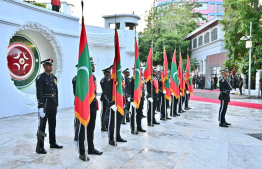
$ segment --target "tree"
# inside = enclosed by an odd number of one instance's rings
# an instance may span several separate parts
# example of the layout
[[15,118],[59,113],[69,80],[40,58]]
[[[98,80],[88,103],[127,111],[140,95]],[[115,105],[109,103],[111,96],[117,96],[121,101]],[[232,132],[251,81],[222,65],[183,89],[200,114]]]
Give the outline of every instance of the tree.
[[179,48],[180,46],[183,58],[187,58],[187,49],[190,43],[189,41],[184,41],[183,39],[187,34],[191,32],[198,27],[196,20],[198,18],[204,19],[201,13],[196,13],[192,12],[195,7],[201,6],[200,4],[194,1],[189,1],[181,0],[183,1],[168,4],[153,8],[149,11],[146,12],[145,20],[147,23],[147,25],[143,32],[139,32],[139,50],[142,62],[145,62],[151,45],[152,40],[154,43],[154,56],[153,60],[155,65],[162,64],[163,60],[163,46],[165,43],[165,46],[169,62],[171,62],[175,46],[177,47],[177,61],[179,58]]
[[46,8],[46,4],[38,3],[30,1],[28,1],[24,0],[24,2],[30,3],[30,4],[41,7]]
[[261,7],[259,4],[259,0],[224,0],[225,15],[224,15],[223,19],[220,23],[224,26],[223,29],[225,32],[225,47],[228,51],[227,53],[228,59],[224,62],[224,66],[228,67],[232,70],[233,64],[235,67],[235,69],[242,73],[246,74],[248,73],[249,55],[249,49],[245,49],[245,41],[240,41],[240,38],[244,35],[249,35],[250,31],[250,21],[252,21],[252,41],[253,45],[252,50],[252,56],[251,71],[253,75],[257,69],[261,69],[262,61],[262,35],[261,18],[262,14]]

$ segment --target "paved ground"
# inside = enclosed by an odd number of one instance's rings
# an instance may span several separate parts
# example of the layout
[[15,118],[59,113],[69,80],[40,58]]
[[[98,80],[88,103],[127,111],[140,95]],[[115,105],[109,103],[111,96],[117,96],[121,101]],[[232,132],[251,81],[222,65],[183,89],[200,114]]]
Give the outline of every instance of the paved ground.
[[[262,133],[262,114],[261,110],[252,109],[229,106],[227,116],[226,114],[227,121],[231,122],[232,126],[228,128],[219,128],[217,120],[219,105],[215,104],[191,101],[189,106],[193,108],[180,116],[168,121],[161,121],[160,126],[150,127],[146,127],[146,119],[143,119],[143,127],[149,131],[147,133],[136,135],[130,135],[129,125],[123,125],[121,129],[122,137],[129,141],[126,143],[119,143],[117,147],[113,147],[108,144],[107,133],[100,131],[100,118],[97,119],[95,134],[95,147],[105,153],[101,156],[90,156],[90,162],[84,162],[78,159],[78,154],[73,139],[73,119],[74,117],[73,108],[60,110],[58,114],[57,127],[57,141],[65,147],[61,150],[54,150],[49,148],[48,137],[45,140],[46,150],[49,152],[45,155],[39,155],[35,153],[37,122],[37,113],[0,119],[0,168],[104,168],[158,168],[195,169],[203,168],[202,169],[261,169],[262,163],[262,141],[248,135]],[[259,99],[244,100],[242,101],[257,102],[261,102]],[[156,117],[159,121],[159,112]]]

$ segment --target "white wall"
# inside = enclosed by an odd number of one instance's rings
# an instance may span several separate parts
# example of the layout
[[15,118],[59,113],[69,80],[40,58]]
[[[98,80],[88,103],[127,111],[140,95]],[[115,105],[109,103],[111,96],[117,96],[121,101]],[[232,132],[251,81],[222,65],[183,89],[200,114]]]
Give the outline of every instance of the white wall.
[[[75,66],[78,60],[79,40],[79,36],[81,27],[79,24],[79,18],[59,13],[22,2],[18,0],[2,0],[0,3],[0,35],[1,39],[0,46],[0,56],[1,60],[0,65],[0,81],[1,94],[0,103],[1,108],[0,113],[0,118],[10,116],[18,115],[35,112],[37,111],[37,105],[36,96],[33,92],[35,88],[33,83],[30,92],[26,93],[16,88],[11,80],[7,65],[7,47],[8,49],[10,39],[17,33],[23,33],[33,39],[40,51],[41,57],[45,58],[51,55],[50,57],[55,59],[54,68],[57,69],[53,72],[58,78],[59,102],[59,108],[64,108],[73,107],[74,100],[72,86],[72,79],[76,74],[76,70]],[[114,57],[114,30],[110,29],[102,28],[91,26],[86,26],[87,36],[89,46],[90,54],[94,59],[96,66],[96,72],[94,73],[97,77],[98,93],[101,93],[100,83],[100,79],[104,76],[101,70],[112,65]],[[127,68],[132,69],[134,62],[134,55],[132,51],[134,48],[134,31],[119,30],[119,35],[121,58],[123,69]],[[42,73],[43,69],[41,69],[39,73]],[[52,51],[46,51],[44,50],[54,50]],[[46,41],[41,43],[41,40]]]

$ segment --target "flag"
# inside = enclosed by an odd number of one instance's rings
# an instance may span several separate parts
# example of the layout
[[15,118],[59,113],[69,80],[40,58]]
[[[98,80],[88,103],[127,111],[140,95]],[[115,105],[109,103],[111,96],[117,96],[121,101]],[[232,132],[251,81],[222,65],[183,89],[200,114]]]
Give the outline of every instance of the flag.
[[186,78],[186,82],[188,86],[188,92],[191,94],[193,94],[193,85],[191,75],[191,70],[190,59],[188,55],[187,59],[188,58],[187,64],[187,68],[186,66],[187,71],[185,75],[186,76],[185,80]]
[[113,99],[111,100],[115,101],[116,107],[117,107],[117,111],[122,115],[124,115],[123,106],[123,93],[122,84],[121,67],[120,51],[119,42],[118,33],[116,29],[115,32],[115,56],[112,71],[111,79],[113,79],[113,83],[112,96]]
[[164,69],[162,73],[162,79],[163,87],[163,91],[166,91],[165,97],[170,101],[171,100],[170,85],[168,74],[168,63],[167,56],[165,48],[164,49],[164,56],[163,69]]
[[179,86],[178,75],[176,60],[176,50],[175,50],[173,55],[171,67],[171,85],[170,90],[176,98],[177,99],[179,98],[180,94]]
[[153,56],[153,50],[152,46],[151,46],[147,60],[146,66],[144,72],[144,77],[147,83],[152,77],[153,65],[152,66],[153,62],[152,58]]
[[141,80],[140,65],[139,53],[137,41],[135,43],[135,56],[134,73],[135,77],[134,82],[134,97],[133,99],[137,109],[139,108],[139,104],[140,104],[142,88],[141,84]]
[[185,91],[184,93],[185,85],[183,83],[184,79],[183,81],[184,78],[183,73],[183,62],[181,52],[180,54],[180,60],[178,70],[178,75],[179,79],[180,83],[179,81],[180,84],[179,84],[182,95],[183,97],[185,93]]
[[82,125],[87,126],[89,122],[90,118],[90,105],[93,100],[95,96],[95,89],[92,72],[90,57],[89,52],[88,45],[85,28],[84,21],[82,23],[82,28],[80,37],[79,52],[78,60],[77,77],[76,87],[75,98],[75,114],[76,118],[80,121]]

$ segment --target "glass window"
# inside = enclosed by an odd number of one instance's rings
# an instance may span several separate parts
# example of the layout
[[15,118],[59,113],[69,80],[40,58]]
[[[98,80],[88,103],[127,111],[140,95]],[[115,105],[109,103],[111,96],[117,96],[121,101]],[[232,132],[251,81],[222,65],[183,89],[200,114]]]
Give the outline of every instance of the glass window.
[[197,41],[196,37],[193,41],[193,48],[196,48],[197,46]]
[[216,28],[212,30],[211,35],[211,41],[217,40],[217,28]]
[[198,46],[202,46],[203,44],[203,36],[200,36],[198,39]]
[[190,41],[189,50],[193,49],[192,48],[192,41]]
[[211,4],[211,10],[214,10],[214,4]]
[[217,13],[223,13],[223,8],[222,10],[223,6],[222,4],[218,4],[217,7]]
[[207,10],[208,8],[208,3],[199,3],[203,6],[196,8],[194,9],[198,10]]
[[204,36],[204,44],[205,44],[209,43],[209,39],[210,33],[208,31]]

